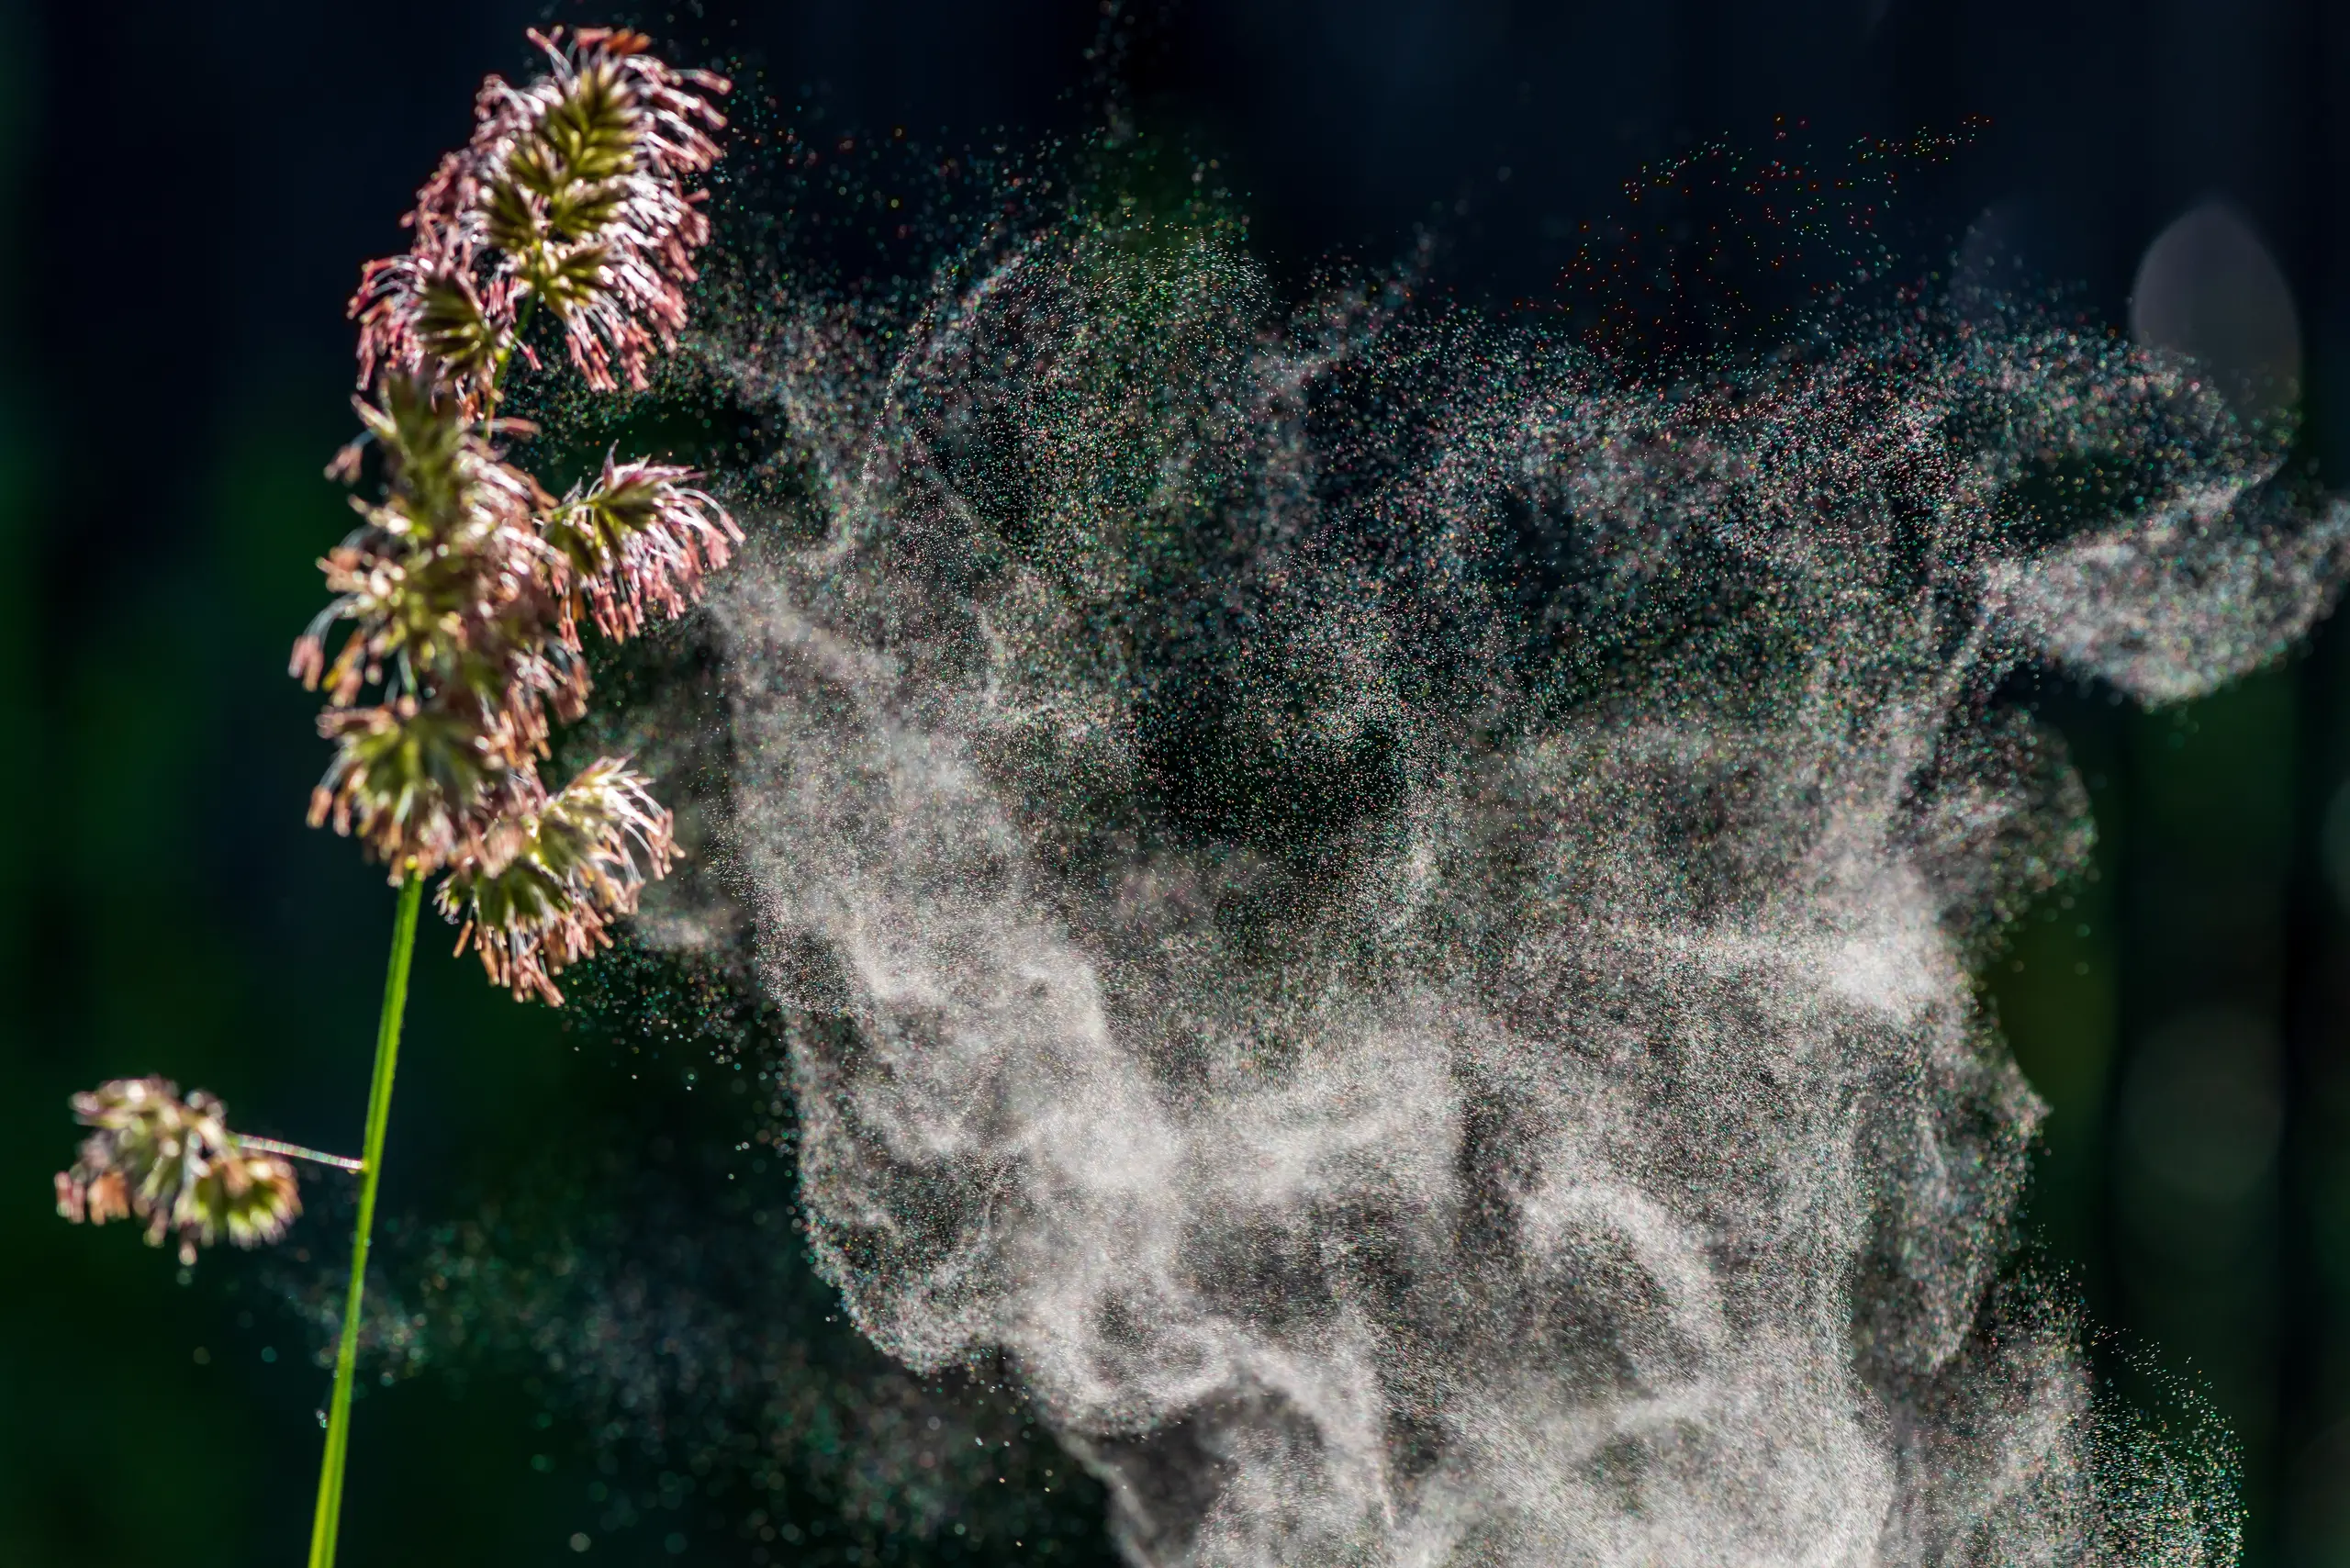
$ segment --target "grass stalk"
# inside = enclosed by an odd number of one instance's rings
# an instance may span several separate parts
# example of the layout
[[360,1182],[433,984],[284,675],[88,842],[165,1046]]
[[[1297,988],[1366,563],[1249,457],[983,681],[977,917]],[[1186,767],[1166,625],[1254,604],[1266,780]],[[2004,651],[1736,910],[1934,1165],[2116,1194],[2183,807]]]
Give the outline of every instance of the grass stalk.
[[365,1273],[402,1021],[422,893],[422,879],[411,872],[401,885],[379,1025],[364,1136],[362,1179],[346,1305],[341,1325],[314,1521],[308,1568],[332,1568],[335,1557],[350,1424],[350,1409]]

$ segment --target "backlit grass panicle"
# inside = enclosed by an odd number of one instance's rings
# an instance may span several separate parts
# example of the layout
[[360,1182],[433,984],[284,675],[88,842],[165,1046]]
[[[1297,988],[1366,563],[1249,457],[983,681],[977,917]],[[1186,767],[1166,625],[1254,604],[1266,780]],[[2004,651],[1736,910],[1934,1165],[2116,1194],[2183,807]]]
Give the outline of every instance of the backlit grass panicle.
[[[565,717],[576,717],[584,689],[564,698],[562,685],[545,687],[522,657],[551,631],[565,588],[565,560],[542,540],[537,517],[549,499],[531,476],[504,464],[487,442],[461,428],[425,434],[427,442],[450,433],[450,453],[427,454],[442,471],[434,474],[415,460],[399,423],[376,408],[361,405],[386,454],[390,493],[382,505],[353,501],[364,521],[319,563],[334,597],[297,644],[290,671],[339,705],[349,705],[371,684],[414,690],[462,683],[489,696],[494,689],[519,685],[532,701],[554,700]],[[387,401],[397,405],[405,395],[446,419],[454,409],[432,404],[406,378],[390,379]],[[335,622],[351,622],[354,630],[330,666],[324,662],[324,635]]]
[[[589,695],[587,669],[565,613],[570,561],[543,538],[540,517],[552,501],[531,476],[509,465],[454,398],[398,372],[384,375],[377,402],[356,401],[366,433],[336,459],[335,473],[355,477],[363,442],[382,452],[386,495],[378,504],[353,499],[363,522],[319,563],[334,597],[295,645],[290,671],[329,697],[320,733],[339,742],[337,756],[312,799],[310,821],[357,834],[396,874],[431,872],[480,827],[481,811],[509,803],[516,778],[546,751],[552,722],[578,718]],[[339,621],[352,628],[330,665],[324,655],[327,631]],[[511,421],[497,421],[498,434],[526,430]],[[369,688],[381,691],[378,702],[359,705]]]
[[[685,287],[710,228],[688,180],[713,166],[723,78],[670,68],[625,30],[533,33],[550,73],[520,88],[491,76],[476,99],[475,132],[419,192],[410,252],[367,266],[356,299],[364,431],[329,471],[355,484],[379,453],[382,498],[355,502],[363,522],[320,563],[334,598],[294,647],[292,672],[329,700],[319,723],[338,752],[312,799],[311,821],[355,836],[398,879],[453,870],[440,899],[499,981],[521,995],[560,1000],[548,977],[604,941],[608,920],[634,907],[635,869],[581,883],[527,846],[597,798],[642,800],[643,812],[605,815],[640,846],[655,877],[671,856],[666,823],[632,773],[600,763],[550,800],[536,778],[555,725],[583,713],[590,687],[578,629],[584,618],[616,641],[685,612],[744,536],[687,467],[608,454],[599,476],[554,501],[498,443],[533,429],[495,415],[499,385],[522,341],[529,312],[543,304],[592,387],[643,384],[646,355],[674,345],[686,319]],[[351,630],[330,661],[326,635],[340,622]]]
[[435,900],[445,917],[464,921],[456,951],[474,946],[493,982],[509,988],[519,1001],[535,995],[560,1004],[553,976],[610,942],[610,922],[634,912],[644,880],[665,875],[675,855],[672,818],[623,761],[607,758],[595,762],[538,810],[505,819],[488,844],[460,858],[442,884]]
[[516,260],[520,280],[563,321],[568,351],[592,387],[612,389],[614,363],[632,387],[645,386],[643,366],[653,347],[672,348],[687,319],[683,286],[695,278],[691,253],[709,240],[709,221],[683,181],[711,167],[719,151],[709,134],[725,120],[697,89],[724,93],[723,77],[675,71],[645,52],[647,39],[626,30],[581,29],[565,47],[559,30],[535,39],[550,59],[552,73],[517,95],[512,130],[493,146],[486,212],[494,241]]
[[125,1218],[144,1222],[146,1241],[153,1247],[176,1235],[181,1262],[193,1265],[199,1249],[224,1237],[241,1249],[277,1240],[301,1209],[292,1164],[276,1155],[241,1148],[226,1125],[226,1105],[200,1090],[181,1100],[176,1084],[158,1077],[111,1081],[71,1100],[79,1121],[95,1130],[82,1144],[76,1162],[53,1179],[59,1212],[72,1222],[99,1224]]

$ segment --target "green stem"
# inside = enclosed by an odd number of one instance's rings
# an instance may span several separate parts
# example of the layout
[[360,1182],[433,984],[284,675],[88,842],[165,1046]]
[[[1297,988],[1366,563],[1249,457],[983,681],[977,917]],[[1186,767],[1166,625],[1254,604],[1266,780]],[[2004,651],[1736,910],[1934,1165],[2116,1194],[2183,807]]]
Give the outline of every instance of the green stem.
[[401,886],[378,1032],[364,1146],[364,1166],[346,1305],[342,1320],[312,1536],[308,1568],[333,1568],[350,1425],[350,1408],[365,1272],[399,1039],[422,891],[422,878],[411,871]]

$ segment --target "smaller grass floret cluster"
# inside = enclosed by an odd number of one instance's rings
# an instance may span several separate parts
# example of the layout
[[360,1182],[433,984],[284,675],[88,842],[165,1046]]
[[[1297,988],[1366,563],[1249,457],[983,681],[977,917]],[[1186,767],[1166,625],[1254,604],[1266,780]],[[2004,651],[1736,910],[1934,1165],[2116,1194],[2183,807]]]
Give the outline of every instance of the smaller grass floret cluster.
[[83,1143],[76,1163],[54,1178],[59,1211],[77,1223],[140,1217],[151,1246],[176,1235],[182,1264],[193,1265],[198,1248],[225,1238],[244,1249],[276,1240],[300,1211],[295,1168],[282,1157],[244,1148],[226,1127],[227,1107],[201,1090],[181,1099],[177,1085],[159,1077],[116,1081],[72,1097],[77,1120],[95,1130]]

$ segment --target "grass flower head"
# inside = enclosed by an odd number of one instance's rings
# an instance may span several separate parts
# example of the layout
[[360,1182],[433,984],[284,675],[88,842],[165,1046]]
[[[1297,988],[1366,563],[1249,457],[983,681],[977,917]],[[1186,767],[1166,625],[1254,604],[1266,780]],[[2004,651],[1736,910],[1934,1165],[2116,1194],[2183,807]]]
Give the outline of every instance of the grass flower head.
[[112,1081],[72,1098],[78,1121],[95,1130],[83,1143],[74,1165],[54,1177],[59,1213],[75,1223],[130,1218],[144,1222],[147,1243],[159,1247],[167,1236],[178,1237],[181,1262],[193,1265],[198,1249],[224,1237],[241,1249],[276,1240],[301,1211],[297,1182],[291,1163],[274,1154],[242,1148],[228,1128],[223,1103],[200,1090],[180,1099],[176,1084],[159,1077]]
[[[608,454],[599,478],[555,501],[502,454],[500,438],[535,432],[495,413],[501,378],[523,342],[529,312],[543,304],[591,387],[613,389],[615,368],[641,387],[648,353],[674,346],[686,320],[685,287],[710,226],[688,181],[714,163],[722,78],[666,66],[631,31],[532,34],[550,73],[519,89],[491,76],[477,97],[474,133],[420,191],[409,253],[369,264],[352,308],[360,320],[361,435],[329,470],[356,483],[371,448],[381,455],[382,498],[355,501],[363,522],[320,563],[333,599],[294,647],[291,672],[329,699],[319,723],[338,752],[313,797],[310,820],[354,835],[399,879],[456,868],[442,908],[498,907],[470,930],[493,974],[522,994],[559,999],[547,976],[602,941],[602,921],[634,902],[583,894],[528,846],[629,781],[645,809],[627,821],[655,877],[668,863],[667,823],[632,774],[599,766],[550,801],[535,775],[554,726],[583,713],[590,687],[577,628],[583,615],[613,640],[640,634],[649,618],[681,616],[744,536],[688,468]],[[337,622],[351,629],[330,661],[326,637]]]

